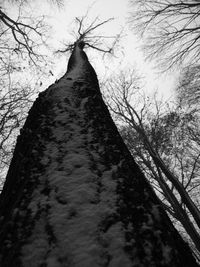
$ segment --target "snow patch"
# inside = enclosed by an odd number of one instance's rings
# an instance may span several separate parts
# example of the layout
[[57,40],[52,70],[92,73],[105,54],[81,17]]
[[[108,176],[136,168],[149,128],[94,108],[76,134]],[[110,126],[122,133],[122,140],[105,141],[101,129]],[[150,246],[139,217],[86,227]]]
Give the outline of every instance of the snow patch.
[[65,78],[70,77],[73,81],[73,79],[77,80],[78,78],[82,77],[84,73],[84,69],[85,61],[82,57],[81,54],[83,53],[81,49],[77,46],[76,45],[74,53],[75,52],[74,58],[75,56],[75,61],[76,61],[73,67],[70,72],[67,73],[67,77]]

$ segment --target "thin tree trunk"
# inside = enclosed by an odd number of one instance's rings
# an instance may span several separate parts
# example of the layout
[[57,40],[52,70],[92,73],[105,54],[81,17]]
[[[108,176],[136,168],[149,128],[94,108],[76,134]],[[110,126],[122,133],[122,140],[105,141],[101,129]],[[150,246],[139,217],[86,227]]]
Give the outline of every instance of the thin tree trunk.
[[117,267],[168,266],[173,267],[198,266],[187,244],[182,240],[159,203],[158,199],[133,159],[118,132],[102,99],[96,75],[78,42],[69,61],[67,73],[58,81],[41,94],[34,104],[18,139],[13,158],[0,200],[0,267],[7,267],[13,266],[18,267],[65,267],[98,267],[102,266]]

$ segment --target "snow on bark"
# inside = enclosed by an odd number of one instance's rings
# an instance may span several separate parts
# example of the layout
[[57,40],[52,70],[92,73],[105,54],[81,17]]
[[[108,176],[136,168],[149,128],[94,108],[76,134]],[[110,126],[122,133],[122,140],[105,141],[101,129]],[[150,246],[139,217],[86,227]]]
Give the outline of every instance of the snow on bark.
[[103,266],[107,267],[178,266],[197,266],[188,247],[182,240],[161,208],[154,193],[128,151],[119,134],[102,99],[95,72],[90,64],[84,52],[77,44],[68,63],[68,72],[56,83],[51,86],[41,94],[34,104],[18,139],[13,158],[1,197],[0,206],[1,215],[0,220],[0,266],[47,267],[98,267]]

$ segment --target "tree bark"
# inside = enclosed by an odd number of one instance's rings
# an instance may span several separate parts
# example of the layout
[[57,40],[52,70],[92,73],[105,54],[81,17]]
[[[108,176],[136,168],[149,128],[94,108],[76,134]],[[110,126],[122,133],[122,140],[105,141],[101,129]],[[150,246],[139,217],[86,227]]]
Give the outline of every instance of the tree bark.
[[103,100],[100,91],[96,74],[81,46],[77,43],[69,60],[67,73],[56,83],[52,85],[44,92],[40,94],[30,111],[24,126],[18,139],[12,160],[0,200],[0,267],[7,267],[40,267],[98,267],[102,266],[117,267],[168,266],[173,267],[198,266],[188,246],[182,239],[171,223],[167,215],[159,204],[158,199],[122,140]]

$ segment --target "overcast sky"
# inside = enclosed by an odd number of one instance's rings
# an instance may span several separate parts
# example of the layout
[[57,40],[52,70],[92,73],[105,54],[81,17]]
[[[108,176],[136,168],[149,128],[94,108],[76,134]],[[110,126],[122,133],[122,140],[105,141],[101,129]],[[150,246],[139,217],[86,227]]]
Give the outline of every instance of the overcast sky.
[[[115,19],[111,22],[106,24],[97,32],[109,36],[117,35],[123,28],[123,35],[113,57],[108,57],[102,58],[102,54],[96,51],[90,49],[86,51],[92,64],[96,70],[97,74],[100,79],[106,79],[108,76],[128,68],[136,68],[147,78],[143,80],[146,81],[145,87],[147,91],[152,91],[153,89],[157,89],[168,98],[172,93],[171,89],[174,85],[174,75],[157,75],[152,63],[151,64],[144,61],[144,56],[140,49],[140,42],[129,28],[127,21],[131,10],[131,7],[128,0],[64,0],[64,5],[58,9],[54,4],[49,4],[50,1],[43,1],[37,0],[32,2],[32,12],[47,15],[49,22],[52,26],[51,44],[57,49],[62,48],[61,42],[73,42],[75,39],[72,34],[75,29],[74,19],[85,15],[88,9],[88,22],[91,22],[97,15],[101,21],[106,20],[112,17]],[[55,58],[56,67],[53,71],[54,77],[45,83],[45,86],[62,76],[66,70],[68,54],[65,55],[60,58]]]

